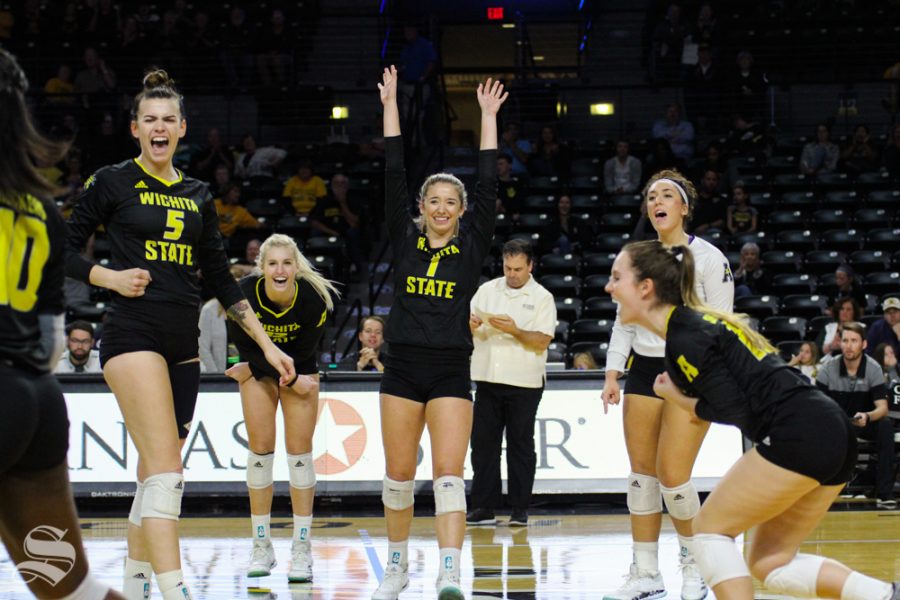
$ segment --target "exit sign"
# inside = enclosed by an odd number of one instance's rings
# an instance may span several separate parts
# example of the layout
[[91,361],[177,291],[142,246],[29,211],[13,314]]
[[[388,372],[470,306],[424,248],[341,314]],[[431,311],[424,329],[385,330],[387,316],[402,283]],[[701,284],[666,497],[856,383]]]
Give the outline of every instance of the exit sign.
[[504,7],[487,7],[487,18],[490,20],[504,20]]

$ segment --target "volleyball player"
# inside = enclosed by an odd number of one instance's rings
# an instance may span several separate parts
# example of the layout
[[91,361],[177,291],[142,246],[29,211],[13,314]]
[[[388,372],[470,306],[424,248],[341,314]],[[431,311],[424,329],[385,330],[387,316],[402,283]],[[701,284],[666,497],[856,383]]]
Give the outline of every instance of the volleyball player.
[[[443,172],[429,176],[421,186],[417,204],[421,215],[414,223],[409,217],[407,186],[397,100],[397,70],[385,68],[379,88],[384,110],[384,129],[386,152],[386,220],[395,262],[395,297],[386,334],[391,350],[380,385],[381,421],[387,473],[384,479],[383,499],[389,542],[389,556],[384,578],[372,599],[392,600],[408,586],[407,547],[413,510],[418,444],[426,424],[430,434],[437,537],[440,551],[440,573],[435,586],[441,600],[462,599],[459,559],[465,532],[466,499],[462,473],[471,431],[473,413],[469,361],[474,346],[468,324],[470,301],[476,290],[482,263],[490,248],[495,220],[497,124],[496,115],[507,96],[501,84],[490,79],[476,89],[481,112],[481,133],[478,180],[473,207],[468,205],[465,186],[454,176]],[[475,212],[465,231],[459,234],[460,219],[467,210]]]
[[[34,161],[55,164],[65,153],[65,146],[49,142],[36,131],[24,98],[29,83],[14,57],[0,48],[0,240],[0,378],[3,394],[0,404],[0,536],[12,560],[36,597],[72,600],[111,600],[123,597],[91,577],[81,538],[80,529],[69,483],[67,457],[69,435],[66,403],[52,370],[62,353],[64,309],[64,223],[55,204],[49,199],[55,191],[37,170]],[[32,561],[26,547],[42,547],[49,561]]]
[[[188,433],[199,388],[198,319],[200,270],[231,318],[237,321],[262,348],[268,361],[277,368],[284,383],[294,378],[293,362],[270,341],[230,273],[212,198],[205,183],[185,176],[173,166],[172,158],[186,130],[183,100],[164,70],[148,72],[133,103],[131,133],[140,143],[140,156],[102,169],[89,178],[69,221],[67,275],[113,291],[113,299],[106,319],[100,353],[105,378],[117,400],[139,455],[137,469],[138,483],[129,518],[128,553],[125,569],[125,595],[129,598],[149,598],[151,566],[165,600],[191,598],[181,571],[177,526],[184,484],[180,448]],[[111,244],[112,259],[109,268],[93,263],[80,255],[86,241],[99,225],[104,225]]]
[[[860,574],[831,559],[797,552],[801,543],[814,530],[852,474],[856,459],[856,437],[851,423],[837,404],[779,358],[777,351],[740,316],[706,307],[696,293],[693,252],[682,246],[669,249],[657,241],[628,243],[615,260],[607,290],[620,305],[620,322],[636,324],[666,340],[665,371],[656,377],[653,390],[670,406],[683,412],[688,418],[737,426],[756,446],[742,456],[713,490],[693,521],[693,547],[700,572],[721,600],[751,600],[754,596],[751,573],[772,592],[791,597],[839,598],[843,600],[899,600],[900,587]],[[755,526],[746,564],[733,538]]]
[[268,576],[276,562],[270,535],[270,523],[273,494],[273,468],[276,432],[276,412],[280,401],[283,413],[293,519],[292,563],[288,578],[291,583],[313,581],[310,541],[316,476],[313,462],[312,443],[318,412],[318,369],[316,353],[328,313],[334,309],[332,294],[339,294],[333,284],[318,273],[300,252],[294,240],[284,234],[273,234],[262,243],[257,261],[257,272],[242,279],[239,285],[272,341],[293,359],[298,376],[296,381],[279,386],[279,373],[269,365],[256,343],[239,327],[230,324],[230,335],[244,361],[225,372],[240,383],[243,412],[248,434],[249,448],[246,476],[250,499],[253,542],[248,577]]
[[[680,566],[683,578],[681,597],[685,600],[699,600],[707,596],[707,588],[697,571],[691,551],[691,521],[700,507],[699,494],[690,479],[692,469],[709,424],[690,420],[684,413],[665,403],[654,393],[652,387],[656,376],[663,371],[664,341],[656,335],[637,325],[625,324],[617,318],[610,341],[603,394],[604,409],[620,400],[620,388],[617,380],[629,360],[630,366],[625,388],[623,417],[626,446],[632,471],[628,477],[627,502],[631,518],[633,545],[633,561],[627,579],[618,590],[605,596],[605,600],[643,600],[665,596],[665,588],[658,566],[658,546],[664,502],[678,534],[680,545]],[[695,255],[697,293],[708,305],[723,311],[730,311],[733,305],[734,289],[733,277],[727,260],[717,248],[703,239],[687,234],[685,230],[697,200],[697,193],[691,182],[675,170],[663,170],[651,177],[643,191],[648,217],[664,247],[689,246]]]

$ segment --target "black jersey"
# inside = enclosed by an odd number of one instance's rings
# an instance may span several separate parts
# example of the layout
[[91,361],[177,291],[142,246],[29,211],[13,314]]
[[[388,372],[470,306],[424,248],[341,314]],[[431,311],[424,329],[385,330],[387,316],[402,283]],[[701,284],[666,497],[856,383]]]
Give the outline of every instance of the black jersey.
[[65,275],[64,248],[65,226],[56,206],[51,202],[27,195],[14,200],[0,200],[0,360],[16,367],[39,373],[49,373],[48,356],[41,344],[41,331],[38,317],[42,314],[60,315],[65,309],[63,286]]
[[479,153],[479,169],[474,201],[469,203],[465,215],[467,222],[462,235],[454,238],[444,248],[432,249],[426,236],[417,229],[409,214],[407,180],[403,159],[403,142],[400,136],[385,139],[386,159],[385,192],[387,226],[394,256],[394,302],[385,331],[385,338],[396,355],[412,351],[420,358],[446,359],[456,357],[467,359],[474,348],[469,327],[470,301],[477,288],[483,262],[490,249],[496,215],[496,150],[484,150]]
[[[312,286],[303,279],[297,281],[293,300],[287,308],[279,308],[266,296],[264,277],[257,275],[249,275],[239,282],[240,287],[267,334],[274,344],[292,358],[298,364],[315,355],[317,346],[323,334],[327,313],[326,303]],[[239,326],[229,321],[229,335],[236,345],[240,354],[241,360],[248,362],[256,368],[277,380],[281,375],[267,361],[263,352],[254,340]]]
[[141,297],[127,298],[114,294],[111,310],[165,328],[164,306],[185,307],[198,311],[200,302],[200,270],[223,306],[229,307],[243,298],[230,272],[219,229],[215,206],[206,184],[180,173],[176,182],[167,182],[148,173],[135,158],[99,170],[85,182],[85,188],[69,219],[67,275],[87,283],[93,264],[80,255],[88,238],[101,224],[105,225],[111,248],[111,269],[120,270],[138,267],[149,271],[152,280]]
[[797,371],[788,366],[778,355],[755,346],[736,328],[711,316],[683,307],[676,307],[670,315],[667,328],[665,358],[667,371],[673,381],[688,395],[699,399],[695,408],[697,416],[704,420],[738,426],[747,438],[758,443],[765,437],[777,414],[779,404],[798,399],[809,403],[809,410],[834,411],[838,405],[814,387]]

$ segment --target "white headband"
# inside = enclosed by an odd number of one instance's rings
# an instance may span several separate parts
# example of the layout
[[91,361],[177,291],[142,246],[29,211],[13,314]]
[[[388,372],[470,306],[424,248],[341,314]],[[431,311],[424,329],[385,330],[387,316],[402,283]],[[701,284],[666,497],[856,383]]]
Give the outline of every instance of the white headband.
[[667,178],[660,178],[653,183],[648,190],[648,194],[654,190],[658,184],[664,182],[672,184],[676,188],[680,194],[685,204],[689,206],[689,202],[687,194],[683,187],[677,182],[671,179]]

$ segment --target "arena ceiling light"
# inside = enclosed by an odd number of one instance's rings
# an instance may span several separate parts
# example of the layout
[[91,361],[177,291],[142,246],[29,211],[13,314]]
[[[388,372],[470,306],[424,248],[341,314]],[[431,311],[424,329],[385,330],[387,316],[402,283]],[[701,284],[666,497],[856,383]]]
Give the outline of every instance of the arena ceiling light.
[[331,118],[335,120],[343,120],[349,118],[349,106],[333,106],[331,113]]
[[615,108],[613,103],[595,103],[590,105],[590,114],[593,116],[609,116],[615,114]]

